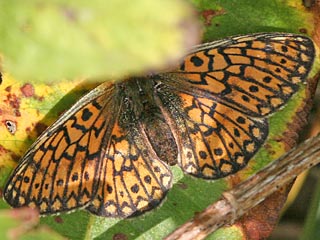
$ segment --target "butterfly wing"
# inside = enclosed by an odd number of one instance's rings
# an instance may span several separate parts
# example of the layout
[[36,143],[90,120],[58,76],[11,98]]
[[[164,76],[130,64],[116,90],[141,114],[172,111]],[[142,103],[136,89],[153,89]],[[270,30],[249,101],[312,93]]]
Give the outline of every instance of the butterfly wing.
[[308,38],[300,35],[275,33],[251,35],[235,37],[222,41],[215,42],[198,47],[194,52],[186,57],[179,74],[183,78],[195,88],[212,94],[210,98],[223,103],[232,107],[251,116],[260,117],[268,115],[283,106],[287,101],[299,88],[299,83],[304,83],[313,63],[315,55],[315,48],[313,42]]
[[102,216],[115,217],[127,217],[137,215],[158,205],[164,197],[168,189],[171,188],[172,176],[170,169],[157,155],[144,131],[140,113],[143,109],[138,96],[137,97],[139,87],[135,83],[142,80],[131,79],[119,84],[118,95],[120,99],[119,108],[115,111],[116,121],[110,134],[107,141],[106,150],[102,159],[101,174],[97,192],[91,203],[87,208],[91,213]]
[[159,159],[153,151],[151,146],[148,146],[148,141],[144,141],[141,137],[141,133],[138,126],[130,125],[130,132],[124,131],[119,127],[120,123],[116,123],[111,135],[110,141],[102,163],[102,170],[97,193],[91,204],[86,208],[92,213],[100,216],[111,217],[125,217],[137,215],[158,205],[164,197],[168,189],[171,188],[172,176],[171,172],[167,165]]
[[[176,139],[179,139],[181,156],[179,163],[184,171],[199,177],[208,178],[219,178],[236,172],[245,166],[265,141],[268,135],[268,123],[266,118],[283,106],[298,89],[300,83],[304,83],[314,61],[315,51],[313,43],[309,38],[293,34],[269,33],[235,37],[201,45],[186,57],[179,71],[160,77],[167,87],[158,87],[158,92],[162,103],[170,113],[175,122]],[[174,91],[174,95],[170,95]]]
[[4,190],[4,198],[13,207],[29,206],[40,210],[40,214],[49,214],[70,211],[77,208],[89,206],[88,209],[98,215],[113,216],[128,216],[140,211],[153,207],[152,203],[161,201],[166,191],[171,185],[171,173],[167,166],[158,161],[157,157],[151,158],[152,153],[141,143],[141,139],[129,129],[124,129],[118,123],[121,116],[119,108],[122,101],[116,93],[116,85],[107,83],[99,86],[80,100],[55,123],[42,134],[22,159],[10,178]]
[[[97,88],[84,97],[73,106],[70,110],[66,112],[38,138],[21,160],[9,179],[4,190],[4,198],[11,206],[16,207],[29,206],[35,208],[39,208],[41,214],[48,214],[67,211],[87,205],[91,200],[95,194],[98,182],[97,174],[99,176],[100,168],[101,149],[103,146],[103,140],[108,131],[109,125],[112,120],[111,116],[106,112],[111,106],[112,94],[113,90],[112,85],[104,85]],[[105,94],[110,97],[105,98]]]

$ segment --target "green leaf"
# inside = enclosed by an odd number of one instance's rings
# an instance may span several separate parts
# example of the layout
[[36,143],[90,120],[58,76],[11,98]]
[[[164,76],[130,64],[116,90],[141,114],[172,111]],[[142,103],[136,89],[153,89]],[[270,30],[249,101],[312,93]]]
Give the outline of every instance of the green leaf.
[[185,49],[194,44],[198,39],[197,28],[198,24],[194,19],[190,6],[183,1],[173,0],[154,1],[144,0],[129,1],[125,0],[110,0],[106,1],[98,0],[89,1],[81,0],[49,0],[45,1],[33,0],[22,2],[18,0],[0,1],[0,51],[3,55],[3,69],[21,80],[53,81],[65,78],[86,77],[96,80],[104,80],[108,78],[117,78],[165,66],[169,63],[175,62],[185,53]]
[[312,33],[314,28],[314,22],[313,13],[309,11],[302,5],[302,1],[298,0],[287,0],[283,1],[279,0],[257,1],[245,0],[227,0],[223,1],[199,0],[190,0],[199,10],[203,19],[206,24],[204,39],[206,41],[210,41],[232,35],[261,32],[280,32],[303,33]]

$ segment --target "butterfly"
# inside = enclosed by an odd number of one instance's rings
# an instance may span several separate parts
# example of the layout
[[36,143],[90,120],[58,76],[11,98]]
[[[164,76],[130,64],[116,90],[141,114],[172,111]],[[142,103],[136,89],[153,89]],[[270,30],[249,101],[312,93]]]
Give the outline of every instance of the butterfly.
[[172,186],[172,173],[169,166],[177,164],[187,174],[206,179],[217,179],[231,175],[244,168],[265,142],[268,136],[268,117],[283,107],[305,81],[312,66],[315,56],[315,48],[312,40],[304,36],[285,33],[259,33],[250,35],[238,36],[203,44],[196,47],[185,57],[179,69],[170,72],[141,77],[133,77],[120,82],[106,82],[92,90],[67,111],[39,137],[22,158],[10,177],[4,189],[4,198],[13,207],[27,206],[39,209],[41,215],[72,211],[76,209],[83,208],[96,215],[108,217],[127,217],[140,214],[158,205]]

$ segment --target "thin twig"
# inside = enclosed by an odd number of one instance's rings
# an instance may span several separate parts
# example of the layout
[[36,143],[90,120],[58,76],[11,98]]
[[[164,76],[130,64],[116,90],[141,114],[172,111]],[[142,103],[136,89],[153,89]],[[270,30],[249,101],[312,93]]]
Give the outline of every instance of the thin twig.
[[274,192],[294,179],[296,176],[320,162],[320,135],[307,140],[275,161],[271,163],[253,176],[238,185],[233,189],[223,193],[223,198],[211,205],[202,212],[181,226],[165,238],[167,240],[180,239],[187,240],[202,239],[219,228],[227,224],[231,224],[265,199]]

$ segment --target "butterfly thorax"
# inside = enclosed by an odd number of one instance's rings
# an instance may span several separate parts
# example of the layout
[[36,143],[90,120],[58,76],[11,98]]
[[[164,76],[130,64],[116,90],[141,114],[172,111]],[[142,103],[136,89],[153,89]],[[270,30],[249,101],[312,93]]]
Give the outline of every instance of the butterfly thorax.
[[[120,123],[123,128],[127,129],[128,133],[138,135],[138,138],[143,140],[149,142],[159,159],[171,165],[175,165],[177,161],[178,151],[175,139],[171,129],[155,94],[155,90],[156,82],[152,79],[140,77],[142,78],[131,78],[124,83],[119,85],[119,93],[122,97],[123,101],[123,110],[120,117],[121,121]],[[134,131],[135,128],[138,131]]]

